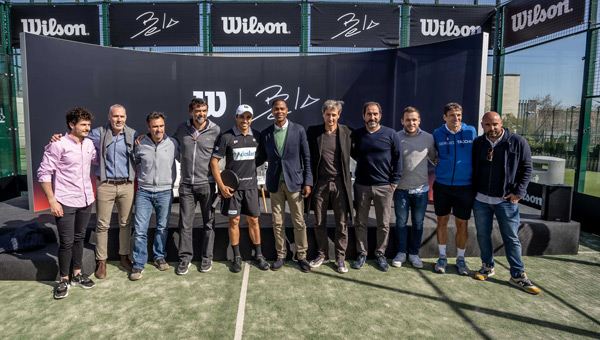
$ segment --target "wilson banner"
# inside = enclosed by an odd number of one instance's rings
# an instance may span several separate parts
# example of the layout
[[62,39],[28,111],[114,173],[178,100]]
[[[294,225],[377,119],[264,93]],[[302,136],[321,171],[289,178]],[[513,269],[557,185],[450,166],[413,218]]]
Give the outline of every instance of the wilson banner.
[[252,4],[223,4],[211,3],[211,39],[213,46],[301,46],[301,7],[300,3],[286,4],[268,4],[264,3]]

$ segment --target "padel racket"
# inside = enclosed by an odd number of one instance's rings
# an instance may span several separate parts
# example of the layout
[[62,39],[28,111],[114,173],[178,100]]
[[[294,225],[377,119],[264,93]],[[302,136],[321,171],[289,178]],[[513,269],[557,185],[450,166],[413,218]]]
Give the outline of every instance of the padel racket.
[[226,169],[221,172],[221,178],[223,182],[223,184],[235,190],[239,187],[239,179],[237,175],[233,171]]

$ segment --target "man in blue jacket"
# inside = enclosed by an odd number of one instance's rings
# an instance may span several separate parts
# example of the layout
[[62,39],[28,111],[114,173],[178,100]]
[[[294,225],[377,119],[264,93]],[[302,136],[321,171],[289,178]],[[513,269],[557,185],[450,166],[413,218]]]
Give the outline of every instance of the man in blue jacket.
[[450,103],[445,106],[443,117],[446,123],[439,128],[435,130],[433,134],[438,155],[438,163],[435,170],[436,179],[433,185],[434,207],[437,218],[437,237],[439,252],[439,258],[435,266],[435,271],[439,273],[445,273],[447,268],[446,246],[448,238],[448,231],[447,227],[451,212],[455,215],[457,256],[456,264],[459,275],[470,275],[470,271],[465,262],[464,257],[468,236],[468,224],[474,199],[471,182],[472,174],[472,153],[473,141],[477,135],[475,128],[462,122],[462,107],[457,103]]
[[313,179],[311,171],[309,147],[305,130],[302,126],[287,120],[288,108],[284,100],[278,99],[273,102],[271,110],[275,123],[262,131],[256,158],[256,165],[260,167],[267,159],[269,163],[266,175],[266,183],[271,199],[271,206],[277,258],[270,269],[279,270],[284,265],[287,252],[285,242],[286,238],[284,225],[285,209],[285,202],[288,202],[294,228],[294,237],[297,248],[297,260],[301,271],[310,272],[310,266],[306,259],[308,244],[306,233],[306,224],[303,216],[304,206],[303,198],[310,196]]
[[510,283],[532,294],[539,294],[540,290],[527,278],[521,256],[522,249],[518,234],[520,222],[518,204],[519,200],[525,195],[532,171],[531,152],[527,141],[522,137],[513,133],[502,127],[503,123],[500,115],[496,112],[487,112],[482,119],[482,126],[484,130],[484,135],[477,137],[473,143],[473,184],[476,194],[473,210],[476,224],[478,242],[481,253],[482,267],[474,276],[478,279],[483,281],[494,274],[494,263],[492,238],[493,216],[496,215],[505,250],[507,260],[510,266]]

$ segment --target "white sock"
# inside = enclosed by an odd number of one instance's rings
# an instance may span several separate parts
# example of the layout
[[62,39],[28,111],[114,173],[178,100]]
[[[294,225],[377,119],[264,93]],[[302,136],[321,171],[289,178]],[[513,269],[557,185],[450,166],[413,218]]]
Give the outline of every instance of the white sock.
[[445,256],[446,256],[446,245],[438,245],[438,246],[440,257]]
[[462,256],[463,258],[466,250],[467,249],[463,249],[457,248],[457,258]]

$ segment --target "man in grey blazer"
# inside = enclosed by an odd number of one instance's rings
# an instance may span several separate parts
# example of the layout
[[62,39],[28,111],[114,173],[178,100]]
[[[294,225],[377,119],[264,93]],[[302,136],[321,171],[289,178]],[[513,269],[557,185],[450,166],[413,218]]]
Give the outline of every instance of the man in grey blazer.
[[309,197],[313,181],[310,164],[309,146],[307,141],[306,132],[302,126],[292,122],[287,119],[288,108],[284,100],[278,99],[273,102],[271,110],[275,123],[262,131],[256,158],[256,165],[259,166],[268,160],[269,164],[266,175],[267,188],[270,193],[273,224],[277,257],[271,268],[273,270],[279,270],[284,265],[287,252],[285,242],[286,238],[284,225],[285,209],[285,202],[288,202],[294,228],[294,237],[297,248],[297,260],[301,271],[310,272],[310,267],[306,259],[306,254],[308,247],[306,232],[306,226],[303,215],[304,207],[303,198]]

